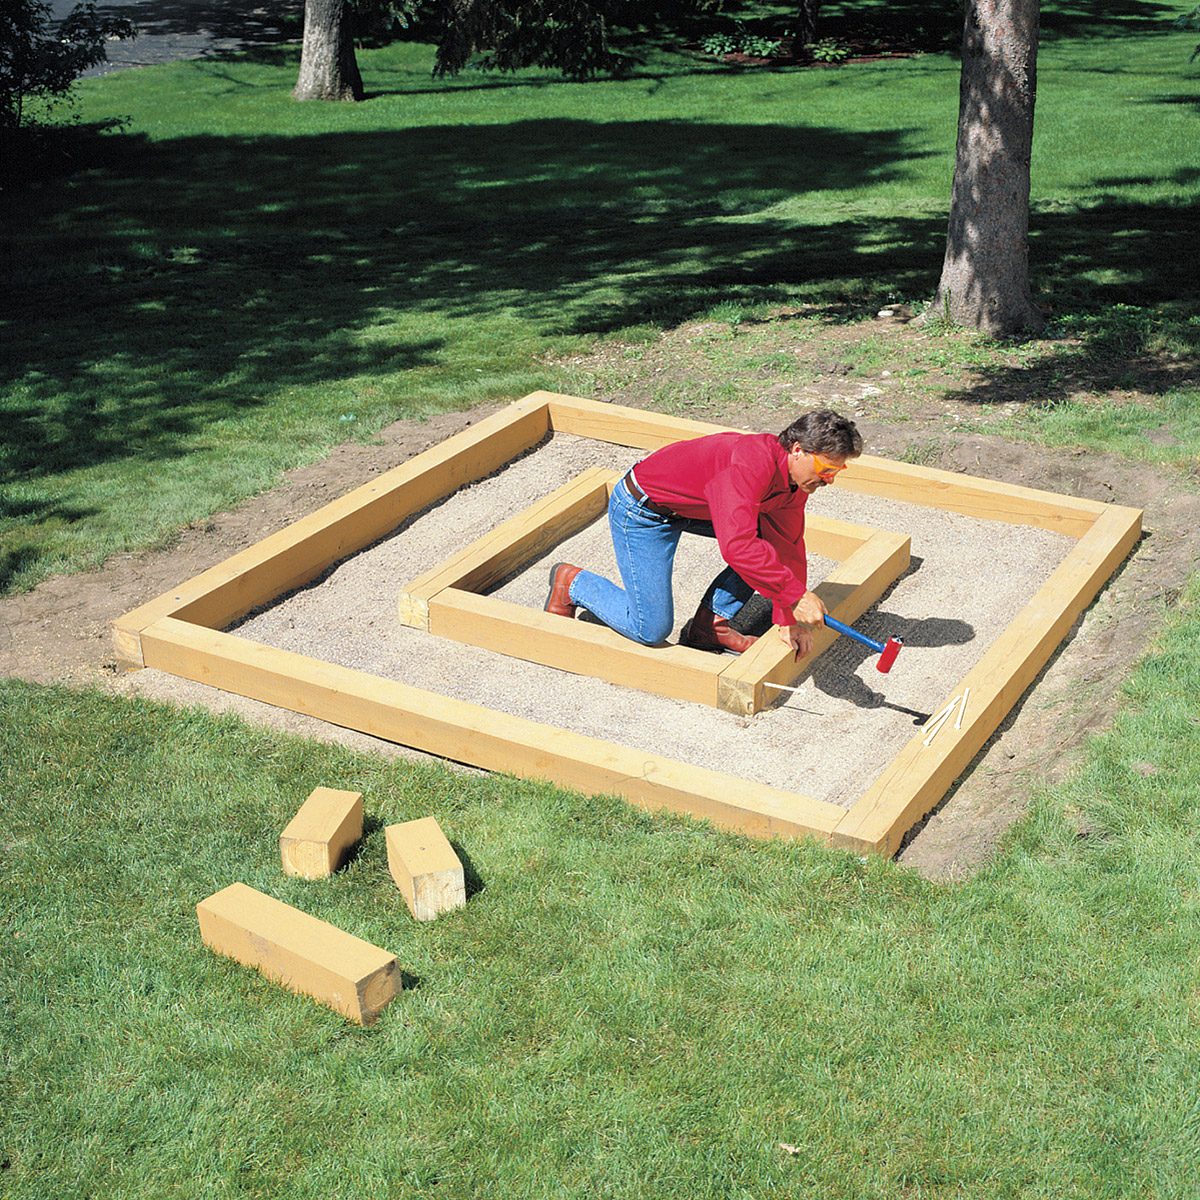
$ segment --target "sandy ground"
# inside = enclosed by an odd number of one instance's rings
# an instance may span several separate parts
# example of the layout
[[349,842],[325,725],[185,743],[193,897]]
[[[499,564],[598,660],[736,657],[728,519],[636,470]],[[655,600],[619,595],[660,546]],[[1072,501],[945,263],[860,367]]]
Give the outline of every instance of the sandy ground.
[[[389,538],[239,626],[240,636],[598,738],[849,806],[913,734],[914,713],[928,714],[976,661],[1070,549],[1071,540],[1051,533],[959,517],[915,505],[891,503],[824,488],[810,504],[828,515],[911,534],[915,566],[892,591],[883,610],[860,622],[865,631],[906,637],[902,660],[888,677],[874,670],[874,657],[854,643],[840,643],[785,706],[747,720],[708,706],[647,694],[446,640],[398,624],[395,601],[401,585],[591,466],[627,467],[638,453],[578,438],[557,436],[510,467],[446,500]],[[536,609],[544,602],[549,564],[558,556],[616,575],[606,523],[600,520],[499,589],[502,598]],[[687,619],[721,562],[710,539],[692,536],[681,545],[676,583],[678,624]],[[817,579],[833,564],[817,561]]]
[[[987,860],[1010,823],[1026,809],[1032,790],[1069,770],[1088,734],[1108,725],[1124,680],[1200,556],[1200,495],[1180,472],[1156,472],[1114,457],[1040,450],[1036,455],[995,437],[949,434],[937,414],[891,427],[872,421],[868,450],[893,455],[921,434],[935,434],[944,448],[938,466],[1073,494],[1145,507],[1147,536],[1008,719],[901,853],[901,860],[935,880],[961,879]],[[186,530],[167,550],[115,557],[99,570],[50,580],[30,593],[0,599],[0,673],[44,683],[64,682],[239,713],[250,720],[386,754],[412,753],[372,738],[150,671],[123,673],[114,662],[107,626],[112,619],[453,433],[483,413],[445,415],[426,423],[397,422],[370,445],[348,443],[317,464],[294,472],[276,489]],[[907,632],[910,642],[890,676],[880,677],[855,647],[843,641],[823,657],[804,692],[777,712],[753,718],[753,736],[791,755],[817,742],[830,721],[872,721],[902,740],[912,736],[914,716],[899,707],[923,711],[948,690],[939,672],[960,676],[957,655],[977,656],[1005,619],[1003,598],[986,616],[978,607],[985,594],[1021,570],[1046,572],[1061,551],[1045,544],[1023,568],[987,572],[988,587],[977,587],[968,567],[951,568],[936,531],[910,526],[918,568],[883,599],[880,616],[860,622],[870,633]],[[378,571],[379,599],[354,605],[339,617],[341,636],[362,641],[361,654],[391,657],[393,668],[409,670],[390,612],[405,570],[374,567],[373,558],[392,552],[386,541],[288,602],[303,605],[338,587],[342,573]],[[681,550],[679,612],[682,620],[709,573],[705,542],[689,538]],[[466,648],[446,646],[428,654],[444,688],[459,686],[469,698],[480,698],[459,668]],[[812,510],[883,525],[890,519],[873,500],[871,513],[832,505],[854,499],[827,488]],[[556,672],[556,705],[575,704],[581,688],[609,688]],[[506,585],[536,597],[544,583],[537,570]],[[466,539],[466,525],[440,547],[430,538],[435,559]],[[707,730],[737,720],[705,708]],[[284,604],[253,619],[287,624]],[[755,425],[766,429],[783,422],[755,413]],[[499,476],[478,487],[503,490],[509,485]],[[555,486],[538,475],[541,491]],[[670,736],[672,757],[683,757]],[[638,709],[652,700],[637,694]],[[568,456],[569,472],[581,464]]]

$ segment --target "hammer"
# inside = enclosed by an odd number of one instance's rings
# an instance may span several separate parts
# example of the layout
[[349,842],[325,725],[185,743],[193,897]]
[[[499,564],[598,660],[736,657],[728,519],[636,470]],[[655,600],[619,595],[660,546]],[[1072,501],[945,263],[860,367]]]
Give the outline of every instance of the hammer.
[[825,614],[824,620],[825,624],[840,634],[848,636],[880,655],[876,665],[877,670],[883,673],[889,672],[903,645],[903,639],[896,637],[890,637],[885,644],[868,637],[852,627]]

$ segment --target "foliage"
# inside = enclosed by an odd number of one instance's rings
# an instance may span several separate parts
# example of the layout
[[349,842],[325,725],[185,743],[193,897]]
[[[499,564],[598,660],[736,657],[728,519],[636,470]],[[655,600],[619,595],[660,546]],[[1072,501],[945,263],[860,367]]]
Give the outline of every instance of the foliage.
[[[1200,592],[1181,596],[1158,647],[1132,678],[1115,728],[1093,745],[1079,773],[1039,800],[997,861],[969,881],[936,887],[895,864],[802,843],[757,841],[542,785],[369,755],[253,729],[233,719],[88,693],[0,681],[0,807],[6,869],[0,876],[0,994],[7,1068],[3,1128],[5,1197],[242,1195],[298,1200],[420,1195],[588,1198],[780,1196],[888,1200],[901,1196],[1184,1198],[1197,1154],[1195,1034],[1200,927],[1195,853],[1200,789]],[[193,905],[236,878],[398,954],[406,987],[372,1029],[362,1029],[200,946]],[[432,812],[468,860],[469,905],[426,926],[410,922],[388,873],[381,826]],[[316,784],[363,791],[370,819],[362,847],[344,871],[316,885],[280,875],[277,832]]]
[[132,23],[126,19],[100,15],[94,3],[77,4],[60,24],[53,23],[50,5],[43,0],[7,0],[0,10],[0,130],[16,130],[26,118],[28,102],[36,97],[51,104],[64,98],[82,72],[106,60],[106,41],[136,36]]
[[819,62],[833,64],[844,62],[850,55],[850,50],[845,44],[834,38],[825,38],[813,43],[806,48],[808,53],[813,60]]
[[[1189,12],[1178,17],[1173,23],[1175,28],[1194,31],[1200,31],[1200,5],[1198,5]],[[1200,43],[1193,50],[1189,61],[1193,61],[1200,56]]]
[[732,54],[742,54],[759,58],[770,58],[779,53],[780,40],[751,33],[742,23],[738,22],[732,30],[716,32],[708,35],[701,40],[700,47],[706,53],[715,57],[722,57]]
[[[795,73],[784,88],[771,72],[714,70],[691,53],[663,53],[626,79],[582,88],[541,70],[501,79],[469,72],[430,86],[431,46],[399,43],[360,55],[371,104],[300,111],[287,94],[292,62],[193,62],[81,80],[75,158],[87,167],[86,185],[0,192],[0,480],[0,589],[17,588],[170,538],[177,529],[271,486],[283,471],[318,458],[349,436],[367,440],[388,423],[564,386],[560,362],[593,337],[690,323],[721,301],[743,307],[816,303],[842,315],[874,315],[885,298],[927,296],[946,233],[944,156],[954,143],[943,105],[957,85],[958,63],[950,56]],[[1200,185],[1189,173],[1195,109],[1172,99],[1200,88],[1164,61],[1159,31],[1138,37],[1052,44],[1042,51],[1038,102],[1046,119],[1034,150],[1042,208],[1034,213],[1034,268],[1059,317],[1131,303],[1160,317],[1195,305],[1195,269],[1179,248],[1180,230],[1196,225]],[[1047,369],[1038,386],[1047,397],[1089,390],[1088,329],[1076,365]],[[1179,381],[1200,347],[1200,326],[1180,324],[1169,377]],[[87,139],[90,128],[117,113],[130,116],[127,135]]]
[[455,74],[468,65],[480,70],[516,71],[528,67],[556,68],[572,79],[586,79],[604,71],[616,70],[619,61],[608,45],[612,19],[621,6],[620,0],[457,0],[445,7],[448,16],[437,51],[434,74],[440,77]]

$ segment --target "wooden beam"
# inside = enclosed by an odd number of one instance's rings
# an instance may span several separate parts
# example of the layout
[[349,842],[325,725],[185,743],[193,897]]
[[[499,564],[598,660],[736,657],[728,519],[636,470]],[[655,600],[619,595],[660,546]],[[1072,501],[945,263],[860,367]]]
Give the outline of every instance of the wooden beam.
[[142,633],[146,665],[460,762],[524,777],[547,780],[588,795],[612,793],[648,810],[669,809],[755,836],[814,837],[827,840],[845,812],[835,805],[489,709],[170,618],[163,618]]
[[285,874],[310,879],[326,877],[338,870],[346,856],[363,835],[363,811],[361,793],[318,786],[309,796],[280,835],[281,866]]
[[572,620],[491,597],[484,597],[453,588],[444,590],[431,600],[429,630],[432,634],[513,657],[655,694],[712,706],[717,704],[718,679],[727,662],[722,656],[677,645],[647,647],[626,638],[604,626],[583,620]]
[[1110,505],[1031,600],[946,700],[970,688],[969,704],[960,728],[946,724],[927,747],[924,731],[916,735],[867,790],[838,825],[837,843],[890,855],[895,853],[905,832],[942,798],[1042,669],[1073,624],[1137,542],[1141,528],[1141,511]]
[[[898,462],[871,455],[861,455],[834,484],[845,490],[929,506],[978,518],[1051,529],[1077,538],[1083,535],[1106,506],[1100,502],[1066,496],[968,475]],[[649,450],[682,440],[731,430],[726,426],[674,417],[547,392],[538,393],[549,405],[551,426],[556,431]]]
[[[906,536],[886,531],[877,531],[815,588],[832,617],[850,624],[869,609],[910,565],[910,539]],[[745,715],[756,713],[780,701],[782,694],[764,687],[767,682],[790,686],[812,669],[814,662],[833,642],[837,635],[826,626],[814,631],[814,652],[797,664],[793,651],[772,631],[722,673],[719,688],[719,706],[728,711]]]
[[649,450],[657,449],[672,443],[718,432],[730,432],[731,428],[700,421],[667,416],[619,405],[601,403],[583,398],[546,392],[532,394],[545,400],[549,408],[551,429],[556,433],[565,433],[620,445]]
[[414,628],[429,629],[429,602],[448,586],[479,593],[528,562],[534,560],[602,515],[607,507],[609,486],[621,477],[618,471],[592,467],[425,573],[403,586],[398,599],[399,622]]
[[864,455],[851,461],[848,471],[839,475],[834,486],[843,490],[931,507],[976,518],[1043,528],[1077,538],[1084,535],[1107,506],[1099,502],[1061,495],[963,474],[897,462],[869,455]]
[[214,951],[261,972],[265,976],[289,989],[309,996],[359,1024],[371,1024],[402,987],[395,957],[382,949],[243,884],[236,883],[198,903],[197,912],[202,940]]
[[385,827],[385,837],[389,871],[414,918],[420,921],[431,921],[442,913],[466,907],[465,873],[463,865],[434,817],[426,817]]
[[413,513],[490,473],[538,443],[550,429],[546,402],[528,398],[506,408],[328,504],[308,516],[121,617],[113,623],[114,646],[121,662],[137,668],[145,664],[139,643],[142,630],[163,616],[171,616],[215,628],[224,627],[254,608],[313,579],[325,569],[386,535]]
[[841,562],[845,561],[880,531],[874,528],[808,512],[805,522],[805,543],[807,552]]

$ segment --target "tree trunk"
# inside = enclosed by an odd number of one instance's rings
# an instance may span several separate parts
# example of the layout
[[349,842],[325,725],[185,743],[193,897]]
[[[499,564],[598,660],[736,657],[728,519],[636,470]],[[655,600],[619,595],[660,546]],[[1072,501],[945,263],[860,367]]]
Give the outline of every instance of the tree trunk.
[[797,24],[795,30],[795,46],[797,50],[815,41],[818,17],[821,4],[821,0],[800,0],[797,11]]
[[364,91],[354,52],[352,23],[346,0],[306,0],[302,56],[298,80],[292,95],[296,100],[363,100]]
[[1038,0],[968,0],[964,29],[958,133],[946,252],[936,296],[924,319],[944,317],[997,336],[1036,331],[1044,324],[1029,287],[1028,250],[1030,175],[1039,19]]

